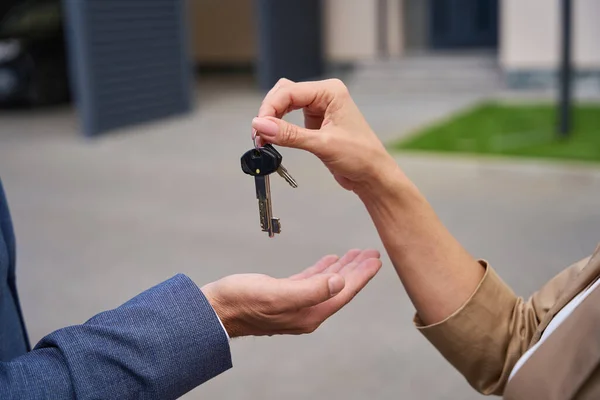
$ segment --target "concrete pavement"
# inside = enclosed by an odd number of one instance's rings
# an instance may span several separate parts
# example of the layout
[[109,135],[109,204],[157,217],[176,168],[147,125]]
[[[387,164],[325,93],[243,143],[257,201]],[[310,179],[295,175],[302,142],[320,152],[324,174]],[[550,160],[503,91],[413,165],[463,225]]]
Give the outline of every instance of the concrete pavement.
[[[244,82],[200,84],[198,109],[192,116],[140,127],[89,141],[78,138],[72,111],[0,114],[0,172],[9,197],[18,238],[19,286],[31,338],[34,342],[54,329],[83,322],[95,313],[117,306],[141,291],[181,271],[200,285],[228,274],[253,271],[281,277],[293,274],[328,253],[342,253],[353,246],[383,249],[363,207],[353,195],[339,188],[324,167],[309,154],[282,149],[286,165],[301,186],[294,190],[275,177],[272,186],[275,214],[281,218],[284,233],[271,241],[259,231],[253,182],[239,170],[239,156],[251,145],[249,126],[262,97]],[[234,368],[190,393],[186,399],[458,399],[481,399],[412,326],[413,309],[386,257],[383,270],[353,302],[311,335],[295,337],[246,338],[232,341]],[[428,197],[448,227],[475,256],[487,258],[518,294],[526,296],[564,266],[589,254],[600,239],[600,172],[596,169],[507,162],[400,154],[397,161]],[[384,140],[408,130],[415,124],[452,110],[478,97],[474,94],[450,96],[393,97],[381,107],[357,93],[357,101]]]

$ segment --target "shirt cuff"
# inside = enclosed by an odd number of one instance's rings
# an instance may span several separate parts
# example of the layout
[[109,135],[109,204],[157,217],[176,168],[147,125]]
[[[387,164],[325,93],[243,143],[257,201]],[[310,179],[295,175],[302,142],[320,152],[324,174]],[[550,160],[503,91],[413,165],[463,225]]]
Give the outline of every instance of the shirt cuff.
[[224,325],[219,316],[214,308],[213,309],[211,304],[211,308],[212,308],[214,313],[222,328],[229,342],[231,339]]

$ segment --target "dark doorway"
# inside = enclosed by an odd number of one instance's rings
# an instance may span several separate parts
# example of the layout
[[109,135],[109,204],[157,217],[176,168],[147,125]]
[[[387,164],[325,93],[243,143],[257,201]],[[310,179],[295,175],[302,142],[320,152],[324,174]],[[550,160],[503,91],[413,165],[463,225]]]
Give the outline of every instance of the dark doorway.
[[498,0],[430,0],[430,44],[433,49],[496,48],[498,43]]

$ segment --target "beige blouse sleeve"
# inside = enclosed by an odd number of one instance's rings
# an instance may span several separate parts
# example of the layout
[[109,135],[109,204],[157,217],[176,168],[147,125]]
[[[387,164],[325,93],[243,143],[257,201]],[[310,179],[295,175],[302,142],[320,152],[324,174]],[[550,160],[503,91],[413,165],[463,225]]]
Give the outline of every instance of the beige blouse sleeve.
[[416,314],[414,321],[419,330],[438,350],[467,380],[479,393],[501,395],[503,391],[511,371],[517,361],[528,348],[539,324],[543,317],[557,300],[563,288],[586,265],[588,258],[571,266],[553,278],[527,300],[517,296],[485,261],[479,261],[486,269],[484,276],[473,294],[460,309],[443,321],[425,327]]

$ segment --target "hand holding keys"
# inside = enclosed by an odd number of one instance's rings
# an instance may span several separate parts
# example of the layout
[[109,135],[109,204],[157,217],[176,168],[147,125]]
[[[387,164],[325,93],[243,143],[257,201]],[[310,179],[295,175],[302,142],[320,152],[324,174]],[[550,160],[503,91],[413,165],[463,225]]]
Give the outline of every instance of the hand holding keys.
[[281,232],[281,226],[278,218],[273,218],[270,189],[270,175],[276,171],[288,184],[294,188],[298,186],[296,182],[286,169],[282,164],[282,156],[272,145],[268,144],[259,148],[254,148],[246,152],[241,158],[241,167],[243,172],[255,178],[256,194],[259,205],[260,222],[262,231],[268,232],[269,237],[273,237]]

